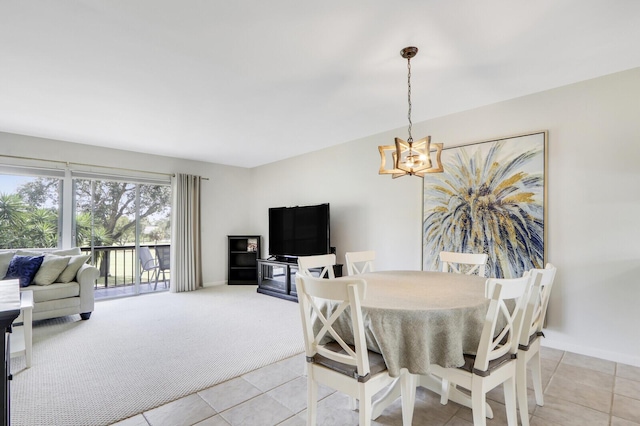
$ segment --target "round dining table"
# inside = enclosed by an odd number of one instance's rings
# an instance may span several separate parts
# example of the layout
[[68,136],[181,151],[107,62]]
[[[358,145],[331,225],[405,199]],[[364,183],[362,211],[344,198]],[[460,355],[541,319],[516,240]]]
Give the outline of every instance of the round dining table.
[[392,377],[399,377],[401,368],[406,368],[410,373],[420,375],[429,373],[429,365],[436,364],[446,367],[458,367],[464,364],[463,353],[475,353],[477,348],[489,303],[484,290],[485,278],[472,275],[423,271],[382,271],[350,276],[341,279],[363,279],[367,284],[366,294],[361,303],[368,345],[369,349],[382,354]]
[[[473,275],[426,271],[380,271],[344,277],[338,279],[362,279],[367,283],[366,294],[361,303],[368,348],[383,355],[389,374],[393,377],[399,377],[403,368],[415,376],[417,384],[439,393],[441,388],[441,380],[430,374],[430,364],[436,364],[446,367],[458,367],[464,365],[463,353],[476,353],[490,300],[485,297],[485,286],[486,278]],[[378,416],[386,406],[399,396],[399,390],[397,385],[374,404],[374,418]],[[470,407],[469,397],[453,388],[449,396],[451,400]],[[349,336],[351,325],[346,321],[336,324],[336,329],[342,336]]]

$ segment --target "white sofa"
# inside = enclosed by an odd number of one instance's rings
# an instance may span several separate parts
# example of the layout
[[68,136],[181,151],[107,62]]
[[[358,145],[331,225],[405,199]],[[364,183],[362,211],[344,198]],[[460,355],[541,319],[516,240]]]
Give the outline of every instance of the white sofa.
[[[94,290],[96,280],[99,276],[99,270],[93,266],[85,263],[90,256],[81,254],[80,249],[76,247],[68,250],[6,250],[0,251],[0,277],[11,278],[18,278],[14,275],[6,276],[10,272],[15,273],[17,263],[23,263],[34,262],[30,268],[38,268],[28,286],[23,286],[32,272],[24,273],[21,277],[21,290],[32,290],[34,299],[33,320],[39,320],[77,314],[84,320],[89,319],[94,309]],[[37,266],[37,261],[41,256],[42,262]],[[15,255],[20,257],[14,261]]]

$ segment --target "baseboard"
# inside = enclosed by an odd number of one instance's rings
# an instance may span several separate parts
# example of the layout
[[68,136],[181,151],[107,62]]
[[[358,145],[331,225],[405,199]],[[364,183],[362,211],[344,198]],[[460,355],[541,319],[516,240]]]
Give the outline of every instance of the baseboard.
[[640,367],[640,356],[620,353],[582,345],[564,342],[562,335],[545,330],[545,337],[541,343],[544,346],[555,349],[561,350],[592,357],[629,365],[633,366]]
[[213,282],[203,283],[203,287],[212,287],[221,285],[225,285],[228,283],[225,281],[215,281]]

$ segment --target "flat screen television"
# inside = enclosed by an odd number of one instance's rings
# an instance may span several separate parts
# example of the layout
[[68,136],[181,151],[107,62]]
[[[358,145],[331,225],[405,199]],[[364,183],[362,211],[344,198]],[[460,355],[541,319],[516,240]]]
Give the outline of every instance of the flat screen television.
[[269,255],[277,257],[291,257],[326,254],[330,253],[330,232],[329,203],[317,205],[307,206],[285,207],[269,208]]

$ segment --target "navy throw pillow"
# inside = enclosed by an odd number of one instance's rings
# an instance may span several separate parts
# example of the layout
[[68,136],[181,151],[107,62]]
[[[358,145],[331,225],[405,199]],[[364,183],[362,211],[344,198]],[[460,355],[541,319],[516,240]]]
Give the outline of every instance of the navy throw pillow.
[[44,259],[44,255],[34,256],[28,256],[14,255],[11,261],[5,277],[3,279],[13,279],[18,278],[21,287],[26,287],[30,285],[39,269]]

